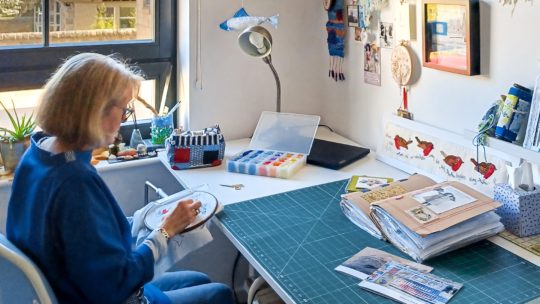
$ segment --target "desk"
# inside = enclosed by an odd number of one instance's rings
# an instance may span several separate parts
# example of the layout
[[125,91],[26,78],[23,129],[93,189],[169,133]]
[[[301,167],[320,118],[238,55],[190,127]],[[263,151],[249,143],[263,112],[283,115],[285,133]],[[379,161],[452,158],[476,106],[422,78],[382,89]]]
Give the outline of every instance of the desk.
[[[290,179],[282,179],[247,175],[227,172],[224,166],[184,171],[172,171],[175,177],[186,187],[191,188],[203,184],[208,184],[209,190],[213,193],[225,204],[232,204],[237,202],[246,201],[316,185],[333,182],[329,187],[342,187],[345,182],[335,182],[346,179],[355,174],[361,174],[379,176],[387,176],[397,178],[405,178],[407,174],[376,160],[372,152],[370,155],[339,171],[331,170],[309,165],[303,168]],[[305,290],[306,296],[291,296],[289,290],[274,279],[276,273],[259,263],[260,255],[255,258],[253,248],[247,248],[245,242],[241,242],[237,237],[237,233],[222,225],[225,234],[255,268],[286,302],[291,303],[303,301],[310,302],[315,297],[308,292],[316,293],[317,290]],[[228,158],[247,147],[249,140],[228,141],[225,158]],[[321,129],[317,134],[318,138],[353,144],[355,144],[337,135]],[[391,246],[373,238],[357,246],[368,245],[386,250],[393,253],[399,253]],[[345,220],[343,233],[348,233],[352,236],[364,233]],[[295,271],[295,279],[300,280],[311,275],[316,269],[312,267],[311,269],[301,269]],[[334,302],[339,293],[327,292],[328,298],[318,298],[315,302]],[[341,282],[349,285],[342,291],[356,292],[353,279],[344,278]],[[220,186],[218,184],[235,184],[240,182],[246,186],[241,190],[237,190]],[[327,251],[338,250],[343,248],[323,248],[311,247],[315,251]],[[383,299],[366,293],[365,297],[374,301],[382,301]],[[286,246],[285,242],[280,244],[280,240],[275,240],[274,247]],[[349,247],[347,255],[352,255],[357,250],[353,247]],[[338,302],[355,303],[355,299],[348,298]],[[163,154],[159,158],[169,167]],[[353,246],[354,240],[365,241],[366,239],[353,239],[349,246]],[[500,250],[500,255],[509,255],[506,251]],[[527,264],[530,269],[534,269],[535,265]],[[458,282],[459,278],[448,277]],[[306,254],[306,259],[310,259],[310,255]],[[329,286],[320,285],[321,289]],[[493,245],[485,242],[488,247]],[[343,221],[344,217],[336,219]],[[501,265],[491,265],[496,268]],[[264,206],[272,205],[270,202]],[[251,215],[255,217],[255,212]],[[346,229],[356,229],[351,231]],[[333,274],[337,276],[341,274]]]

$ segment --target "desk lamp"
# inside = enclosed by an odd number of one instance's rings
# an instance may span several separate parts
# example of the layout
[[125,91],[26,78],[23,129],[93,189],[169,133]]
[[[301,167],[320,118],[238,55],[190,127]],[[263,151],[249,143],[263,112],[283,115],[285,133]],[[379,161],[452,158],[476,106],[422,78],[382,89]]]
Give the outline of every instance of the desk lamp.
[[276,82],[277,90],[277,95],[276,112],[281,112],[281,87],[278,75],[272,63],[271,57],[272,39],[271,34],[264,27],[258,26],[252,26],[245,29],[238,37],[238,42],[241,49],[247,54],[253,57],[262,58],[264,62],[268,65],[273,73]]

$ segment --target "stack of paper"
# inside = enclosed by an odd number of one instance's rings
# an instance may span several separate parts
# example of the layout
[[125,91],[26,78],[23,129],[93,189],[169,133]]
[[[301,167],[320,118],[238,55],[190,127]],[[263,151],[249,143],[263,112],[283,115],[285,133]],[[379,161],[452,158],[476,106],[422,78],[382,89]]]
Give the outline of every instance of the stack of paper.
[[395,197],[372,203],[371,208],[371,216],[375,223],[390,242],[419,262],[427,259],[462,247],[494,235],[503,230],[504,226],[500,221],[500,217],[493,212],[501,204],[463,184],[456,182],[446,182],[431,186]]
[[493,212],[500,204],[488,197],[459,182],[436,183],[427,177],[416,174],[405,180],[400,180],[364,193],[356,192],[343,195],[340,205],[345,215],[356,225],[375,237],[388,240],[401,250],[420,262],[432,257],[451,251],[494,235],[503,230],[504,226],[500,221],[500,217]]
[[365,192],[355,192],[342,195],[342,199],[340,205],[343,212],[353,223],[373,236],[380,239],[384,238],[379,229],[374,223],[370,217],[370,207],[371,203],[406,193],[410,191],[420,189],[437,183],[427,177],[417,174],[410,177],[409,179],[401,180],[373,188]]

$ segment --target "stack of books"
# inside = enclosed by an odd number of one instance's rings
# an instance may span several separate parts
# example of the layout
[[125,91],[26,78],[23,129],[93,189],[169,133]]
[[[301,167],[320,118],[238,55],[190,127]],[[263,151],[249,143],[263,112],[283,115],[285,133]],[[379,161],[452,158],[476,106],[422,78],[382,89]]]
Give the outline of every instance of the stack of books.
[[422,175],[413,175],[409,179],[397,181],[381,187],[375,188],[367,192],[361,192],[349,193],[342,196],[341,206],[344,213],[352,222],[375,237],[388,240],[398,248],[419,262],[465,246],[492,236],[505,229],[499,217],[494,211],[501,204],[473,189],[458,182],[452,182],[436,183],[432,180]]

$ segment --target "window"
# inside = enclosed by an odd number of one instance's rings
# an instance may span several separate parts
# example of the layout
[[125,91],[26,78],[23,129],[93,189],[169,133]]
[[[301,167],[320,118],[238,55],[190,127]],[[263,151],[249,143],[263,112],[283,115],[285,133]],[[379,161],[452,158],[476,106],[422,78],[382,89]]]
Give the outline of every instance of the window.
[[[62,5],[60,1],[55,0],[52,4],[50,11],[49,23],[50,27],[50,31],[61,31],[61,24],[60,20],[61,16],[61,5]],[[33,24],[34,32],[42,33],[42,6],[37,6],[34,10],[34,20]]]
[[[38,98],[42,91],[42,89],[32,89],[28,90],[21,90],[0,92],[0,101],[9,109],[13,108],[12,101],[16,106],[17,112],[19,116],[24,115],[28,116],[32,114],[34,109],[37,105]],[[156,81],[154,80],[143,81],[138,95],[152,105],[155,105]],[[135,105],[137,120],[151,119],[153,115],[151,111],[138,102]],[[0,108],[0,126],[9,126],[10,122],[8,117],[2,108]]]
[[102,4],[96,8],[96,12],[95,23],[91,25],[93,28],[98,29],[113,29],[115,28],[114,21],[114,8],[112,7],[106,7],[106,6]]
[[136,26],[136,9],[132,7],[120,7],[119,10],[119,20],[120,28],[135,28]]
[[[63,60],[71,55],[82,52],[96,52],[104,54],[118,54],[122,57],[128,59],[142,69],[147,79],[141,89],[141,95],[159,109],[163,100],[170,108],[176,98],[175,74],[176,66],[176,0],[113,0],[105,1],[71,0],[67,1],[51,0],[1,0],[0,5],[0,99],[9,105],[12,98],[16,107],[29,112],[35,105],[36,93]],[[172,75],[166,98],[162,98],[168,72],[172,70]],[[137,119],[149,118],[150,114],[137,105]],[[4,114],[0,111],[0,126],[3,126],[2,118]]]

